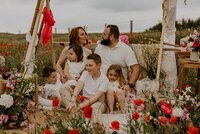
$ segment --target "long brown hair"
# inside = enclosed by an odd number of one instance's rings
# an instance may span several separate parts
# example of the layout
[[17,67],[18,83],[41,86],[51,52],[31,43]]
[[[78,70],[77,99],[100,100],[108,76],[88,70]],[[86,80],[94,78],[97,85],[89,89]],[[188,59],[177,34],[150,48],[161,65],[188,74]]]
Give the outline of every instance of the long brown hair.
[[68,50],[73,49],[73,50],[77,56],[77,62],[79,62],[83,60],[83,50],[81,46],[76,44],[72,44],[74,45],[70,45],[68,49]]
[[108,78],[108,74],[110,70],[114,70],[118,75],[118,80],[120,84],[120,86],[123,86],[125,84],[125,80],[122,70],[120,66],[116,64],[114,64],[110,66],[107,71],[107,76]]
[[80,27],[76,27],[72,29],[69,36],[69,44],[70,46],[74,44],[79,44],[79,29],[81,29],[85,32],[86,36],[87,34],[84,28]]

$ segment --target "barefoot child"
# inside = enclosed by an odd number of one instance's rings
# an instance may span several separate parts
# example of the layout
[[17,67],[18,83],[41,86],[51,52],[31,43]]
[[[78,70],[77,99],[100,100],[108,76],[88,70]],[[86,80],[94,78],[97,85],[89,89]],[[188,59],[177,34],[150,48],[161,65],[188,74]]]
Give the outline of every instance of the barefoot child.
[[60,94],[59,91],[60,87],[61,89],[62,84],[60,80],[60,77],[56,71],[56,70],[50,67],[45,67],[43,70],[43,76],[46,80],[46,83],[43,88],[43,92],[40,94],[39,95],[39,103],[44,106],[48,107],[52,107],[53,102],[51,102],[55,99],[61,100]]
[[110,66],[107,71],[107,76],[109,80],[109,88],[107,94],[107,101],[109,109],[110,114],[113,114],[114,105],[116,100],[119,102],[120,106],[121,113],[122,113],[126,112],[124,111],[125,107],[125,91],[122,90],[122,86],[126,85],[125,84],[125,80],[123,75],[122,70],[120,66],[116,64],[114,64]]

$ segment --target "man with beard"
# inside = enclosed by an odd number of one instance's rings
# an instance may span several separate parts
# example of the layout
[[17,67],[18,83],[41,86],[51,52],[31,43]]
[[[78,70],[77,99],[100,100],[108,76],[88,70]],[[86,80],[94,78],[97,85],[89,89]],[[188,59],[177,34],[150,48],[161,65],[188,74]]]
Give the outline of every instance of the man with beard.
[[[105,74],[107,73],[107,69],[108,69],[110,65],[114,64],[118,64],[122,68],[123,74],[127,82],[127,85],[123,87],[127,90],[134,89],[135,85],[136,82],[139,76],[140,68],[137,60],[135,54],[129,46],[119,40],[119,35],[120,35],[119,31],[118,26],[114,25],[108,25],[107,28],[106,26],[102,35],[102,39],[100,43],[97,46],[95,50],[95,53],[99,54],[101,57],[102,61],[101,72]],[[128,78],[128,76],[128,68],[130,68],[130,73]]]

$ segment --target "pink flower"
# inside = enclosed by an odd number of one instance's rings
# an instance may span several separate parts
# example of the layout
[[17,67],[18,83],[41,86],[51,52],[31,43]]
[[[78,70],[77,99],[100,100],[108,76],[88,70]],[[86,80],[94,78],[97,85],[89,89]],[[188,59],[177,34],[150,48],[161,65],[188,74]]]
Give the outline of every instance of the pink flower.
[[6,124],[9,118],[9,116],[7,115],[3,115],[4,124],[5,122]]
[[11,118],[12,120],[17,121],[18,119],[18,115],[13,115]]
[[29,129],[34,129],[35,128],[34,124],[29,124],[28,129],[31,130]]
[[127,35],[120,35],[119,39],[123,42],[128,45],[129,44],[129,40]]
[[136,110],[138,111],[142,111],[144,108],[144,104],[142,104],[136,107],[138,108]]
[[21,122],[20,126],[22,126],[23,127],[28,125],[28,121],[26,120],[22,122]]

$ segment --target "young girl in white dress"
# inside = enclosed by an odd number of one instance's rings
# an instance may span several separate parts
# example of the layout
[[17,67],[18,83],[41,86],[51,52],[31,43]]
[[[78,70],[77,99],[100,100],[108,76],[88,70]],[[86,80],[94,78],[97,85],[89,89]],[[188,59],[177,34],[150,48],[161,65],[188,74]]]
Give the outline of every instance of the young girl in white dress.
[[126,91],[122,90],[122,86],[126,85],[125,84],[125,81],[122,71],[121,67],[118,65],[114,64],[110,66],[107,71],[107,76],[109,80],[109,88],[107,92],[107,102],[109,109],[109,113],[112,114],[113,114],[114,107],[115,101],[118,101],[120,106],[121,113],[124,113],[125,111],[125,92]]
[[59,91],[60,87],[61,89],[62,84],[60,80],[60,76],[56,71],[56,70],[50,67],[45,67],[43,70],[43,76],[46,80],[46,84],[44,85],[42,93],[39,94],[39,102],[42,106],[51,107],[53,106],[53,101],[54,99],[58,99],[60,103],[61,101],[61,97]]
[[67,78],[67,80],[64,85],[66,87],[70,87],[72,92],[73,92],[73,89],[77,83],[78,79],[79,79],[82,72],[84,71],[85,67],[85,63],[83,61],[83,48],[81,46],[77,45],[71,45],[70,47],[69,45],[67,59],[68,59],[66,63],[65,64],[64,70],[64,74]]

